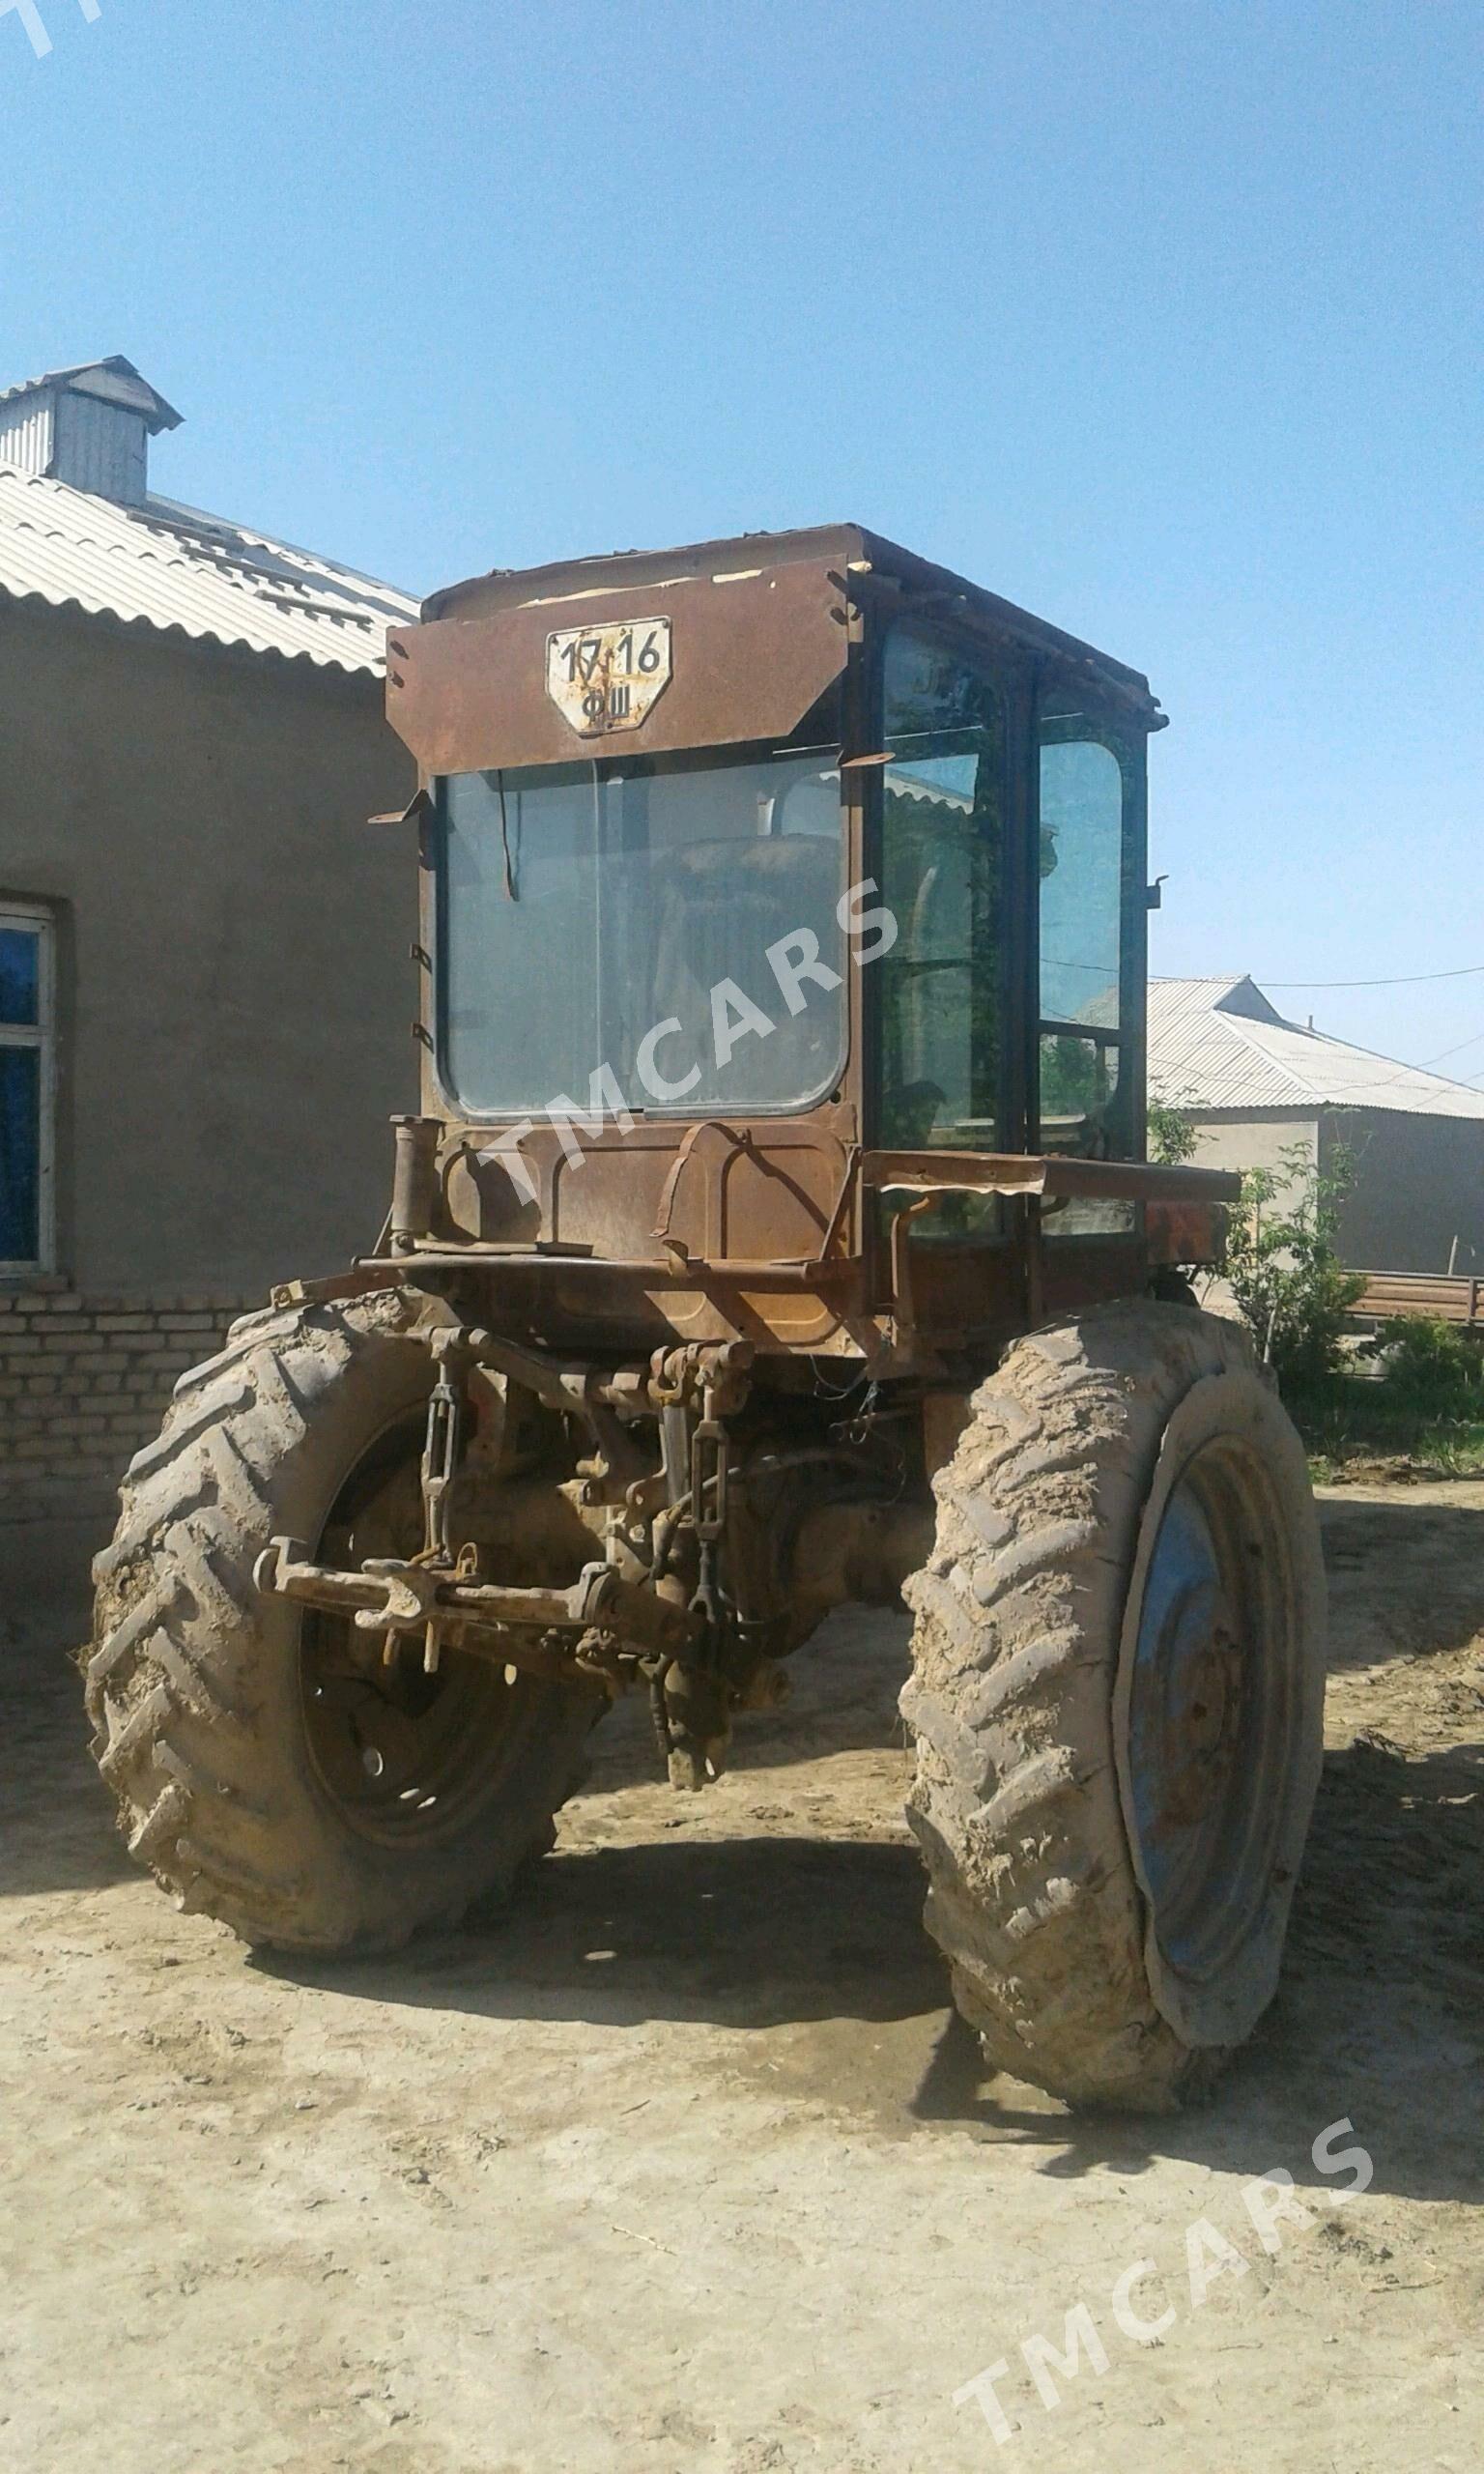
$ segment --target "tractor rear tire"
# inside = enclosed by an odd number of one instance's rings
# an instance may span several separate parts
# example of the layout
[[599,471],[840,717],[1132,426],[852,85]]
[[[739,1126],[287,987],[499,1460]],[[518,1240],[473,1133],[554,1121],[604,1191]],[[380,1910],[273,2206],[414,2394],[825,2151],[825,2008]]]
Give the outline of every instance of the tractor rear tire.
[[422,1926],[453,1926],[473,1902],[505,1892],[523,1862],[554,1843],[553,1816],[585,1774],[584,1743],[602,1698],[446,1651],[437,1678],[422,1678],[420,1645],[384,1678],[377,1651],[355,1665],[332,1642],[306,1664],[312,1625],[344,1622],[254,1588],[254,1562],[274,1535],[305,1539],[315,1554],[336,1521],[347,1537],[353,1506],[416,1451],[433,1372],[430,1352],[409,1333],[422,1300],[387,1291],[337,1305],[252,1315],[236,1324],[224,1351],[181,1380],[159,1439],[129,1466],[115,1541],[96,1562],[97,1619],[86,1673],[96,1760],[117,1799],[129,1851],[186,1910],[217,1916],[250,1944],[301,1953],[395,1948]]
[[949,1959],[956,2000],[995,2066],[1078,2106],[1161,2113],[1201,2095],[1271,2000],[1322,1759],[1325,1576],[1303,1448],[1239,1326],[1186,1307],[1129,1300],[1023,1338],[980,1391],[953,1459],[933,1481],[939,1508],[935,1553],[905,1590],[915,1613],[914,1669],[900,1704],[918,1745],[910,1813],[929,1877],[926,1922]]

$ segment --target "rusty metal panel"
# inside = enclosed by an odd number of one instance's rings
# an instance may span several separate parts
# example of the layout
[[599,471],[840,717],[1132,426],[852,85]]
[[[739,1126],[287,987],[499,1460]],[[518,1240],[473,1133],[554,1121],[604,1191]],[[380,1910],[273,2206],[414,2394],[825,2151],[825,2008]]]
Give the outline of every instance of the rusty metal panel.
[[442,1232],[407,1259],[455,1266],[498,1268],[501,1281],[539,1282],[543,1320],[573,1335],[604,1327],[669,1332],[690,1340],[746,1337],[765,1351],[806,1349],[841,1354],[870,1353],[879,1338],[863,1321],[864,1268],[853,1239],[850,1208],[859,1121],[852,1107],[829,1104],[795,1118],[638,1122],[627,1136],[614,1129],[582,1140],[578,1159],[568,1159],[556,1128],[538,1124],[519,1138],[520,1169],[535,1195],[523,1194],[499,1149],[501,1128],[466,1125],[448,1127],[442,1156]]
[[1113,1237],[1045,1247],[1042,1259],[1040,1315],[1045,1317],[1083,1312],[1098,1305],[1142,1294],[1147,1278],[1145,1252],[1138,1240]]
[[715,1266],[807,1263],[828,1251],[833,1262],[850,1254],[840,1206],[847,1186],[857,1123],[853,1108],[831,1104],[796,1117],[699,1121],[689,1128],[669,1120],[639,1121],[626,1136],[615,1128],[577,1143],[569,1159],[556,1127],[536,1124],[513,1142],[499,1127],[450,1129],[442,1173],[448,1229],[475,1243],[589,1253],[602,1260],[651,1260],[659,1268],[692,1256]]
[[1149,1261],[1158,1265],[1213,1264],[1221,1258],[1224,1245],[1226,1205],[1185,1201],[1152,1201],[1146,1208],[1145,1229]]
[[848,576],[852,598],[872,603],[890,617],[912,612],[964,625],[1051,662],[1070,684],[1086,682],[1113,698],[1144,729],[1163,728],[1163,716],[1140,674],[973,583],[856,524],[835,524],[783,532],[756,532],[647,552],[633,551],[564,561],[523,571],[494,570],[439,590],[424,605],[425,619],[474,619],[538,600],[598,603],[617,588],[672,589],[678,582],[809,562]]
[[1217,1204],[1239,1200],[1241,1181],[1234,1172],[1064,1155],[988,1154],[944,1148],[915,1151],[867,1152],[860,1165],[863,1182],[875,1189],[928,1193],[957,1191],[989,1194],[1125,1199],[1151,1202]]
[[[841,675],[848,655],[848,615],[838,567],[809,561],[745,571],[625,585],[618,577],[595,590],[498,611],[477,619],[445,618],[388,632],[387,716],[428,776],[564,762],[608,752],[657,753],[787,735]],[[631,704],[605,727],[599,714],[566,710],[548,688],[549,670],[569,644],[612,644],[638,620],[667,625],[670,676],[636,723]]]
[[897,1322],[899,1343],[910,1354],[925,1343],[930,1357],[948,1351],[999,1349],[1027,1326],[1025,1249],[1020,1243],[987,1244],[972,1240],[917,1245],[909,1241],[902,1266],[907,1275],[907,1295],[891,1292],[884,1249],[873,1304],[891,1310]]

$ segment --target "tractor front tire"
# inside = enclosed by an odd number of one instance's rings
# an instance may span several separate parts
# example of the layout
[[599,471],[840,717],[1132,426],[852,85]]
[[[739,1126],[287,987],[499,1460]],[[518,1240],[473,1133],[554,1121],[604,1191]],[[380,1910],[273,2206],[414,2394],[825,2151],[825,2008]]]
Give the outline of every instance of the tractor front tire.
[[217,1916],[249,1943],[293,1952],[385,1951],[424,1926],[454,1925],[473,1902],[506,1891],[523,1861],[553,1844],[553,1816],[585,1772],[584,1747],[600,1698],[446,1651],[438,1677],[423,1677],[419,1645],[386,1674],[344,1622],[255,1589],[254,1563],[274,1535],[352,1553],[353,1528],[392,1479],[415,1502],[414,1471],[433,1368],[428,1348],[410,1336],[420,1301],[389,1290],[339,1305],[252,1315],[235,1325],[226,1349],[179,1383],[160,1438],[129,1466],[115,1541],[96,1562],[97,1616],[86,1674],[96,1759],[115,1797],[129,1851],[186,1909]]
[[1316,1517],[1302,1446],[1239,1326],[1188,1308],[1132,1300],[1040,1330],[1017,1342],[974,1399],[972,1420],[934,1483],[939,1507],[935,1553],[905,1592],[916,1614],[913,1673],[901,1698],[918,1754],[909,1816],[928,1869],[928,1926],[949,1959],[956,2000],[995,2066],[1081,2107],[1162,2112],[1201,2094],[1271,2000],[1320,1770],[1324,1688],[1324,1581]]

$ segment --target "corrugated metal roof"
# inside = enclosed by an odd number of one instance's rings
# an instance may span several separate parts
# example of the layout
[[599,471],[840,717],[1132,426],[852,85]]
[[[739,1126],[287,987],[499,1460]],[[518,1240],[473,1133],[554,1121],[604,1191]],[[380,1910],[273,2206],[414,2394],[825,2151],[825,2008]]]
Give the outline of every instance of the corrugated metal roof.
[[1249,978],[1152,979],[1149,989],[1149,1078],[1152,1094],[1168,1105],[1192,1109],[1353,1107],[1484,1120],[1484,1094],[1421,1068],[1406,1066],[1285,1021]]
[[419,603],[394,588],[213,515],[152,495],[139,506],[124,506],[0,461],[0,593],[182,632],[188,637],[357,673],[381,673],[387,626],[417,618]]

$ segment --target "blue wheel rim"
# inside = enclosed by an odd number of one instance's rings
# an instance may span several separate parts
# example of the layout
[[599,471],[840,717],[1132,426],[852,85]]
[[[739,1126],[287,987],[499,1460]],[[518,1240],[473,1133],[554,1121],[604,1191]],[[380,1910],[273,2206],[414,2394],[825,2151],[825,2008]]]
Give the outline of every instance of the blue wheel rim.
[[1132,1825],[1157,1942],[1168,1966],[1190,1982],[1209,1981],[1247,1938],[1266,1907],[1285,1808],[1295,1716],[1291,1643],[1283,1637],[1291,1597],[1282,1564],[1282,1530],[1267,1474],[1256,1454],[1233,1438],[1219,1438],[1197,1451],[1165,1501],[1144,1578],[1127,1713],[1127,1764]]

